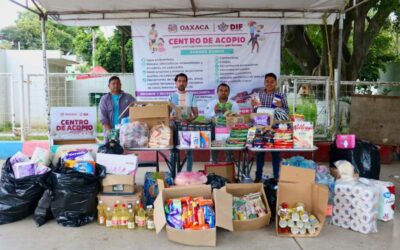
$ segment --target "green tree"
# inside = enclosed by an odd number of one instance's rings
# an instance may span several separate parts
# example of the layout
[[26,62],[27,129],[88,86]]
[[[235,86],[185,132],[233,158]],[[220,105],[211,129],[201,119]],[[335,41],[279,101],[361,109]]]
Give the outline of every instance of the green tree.
[[96,55],[96,60],[97,64],[103,67],[110,72],[133,72],[132,44],[132,40],[130,38],[126,41],[124,43],[126,59],[125,68],[123,71],[121,67],[122,57],[121,42],[122,38],[121,31],[115,30],[113,34],[106,42],[101,44],[98,48],[98,52]]
[[[0,30],[0,36],[5,40],[12,42],[15,48],[20,45],[21,49],[42,49],[41,36],[41,21],[37,15],[28,11],[19,12],[19,16],[16,22],[15,26],[9,26]],[[46,21],[47,29],[47,49],[59,49],[65,53],[73,53],[73,40],[76,34],[76,28],[56,24],[50,20]]]
[[77,28],[77,30],[75,38],[73,41],[73,46],[75,51],[78,56],[81,56],[84,61],[89,63],[91,65],[92,60],[93,40],[93,32],[95,32],[96,41],[96,45],[97,51],[95,52],[96,54],[101,53],[100,48],[104,46],[107,42],[106,38],[105,38],[103,33],[97,28],[99,27],[79,27],[81,28]]
[[[373,66],[375,70],[377,64],[380,68],[380,62],[391,57],[381,56],[370,54],[370,49],[377,51],[386,50],[388,47],[382,47],[386,38],[378,39],[375,38],[382,36],[381,30],[388,30],[389,15],[393,13],[398,16],[399,10],[399,4],[398,0],[371,0],[348,12],[344,21],[343,37],[342,66],[342,78],[345,80],[354,80],[364,76],[373,79],[373,75],[368,76],[364,75],[370,66]],[[324,25],[311,27],[300,26],[285,26],[282,41],[284,47],[297,65],[305,75],[330,75],[329,53],[331,56],[334,68],[336,66],[338,55],[338,20],[334,25],[325,27]],[[375,65],[363,66],[369,63],[371,59],[378,60]],[[349,1],[347,8],[353,5],[353,1]],[[357,4],[362,2],[362,0],[356,0]]]

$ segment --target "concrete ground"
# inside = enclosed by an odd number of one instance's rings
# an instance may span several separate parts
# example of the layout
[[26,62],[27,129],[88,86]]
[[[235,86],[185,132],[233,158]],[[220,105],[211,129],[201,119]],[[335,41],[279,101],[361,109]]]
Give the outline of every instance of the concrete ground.
[[[196,248],[181,245],[168,241],[164,230],[158,235],[153,232],[142,230],[131,231],[107,229],[94,223],[78,228],[65,228],[56,224],[54,220],[49,222],[38,229],[31,216],[23,220],[10,224],[0,226],[0,250],[7,249],[24,249],[36,250],[49,249],[53,250],[66,249],[74,250],[79,249],[144,249],[194,249]],[[354,250],[381,249],[399,249],[400,241],[400,216],[399,212],[400,200],[400,161],[389,165],[382,165],[381,179],[395,182],[397,199],[395,220],[388,222],[378,222],[378,233],[366,235],[337,227],[332,225],[325,225],[319,237],[298,239],[292,238],[280,238],[276,236],[273,223],[266,228],[255,231],[243,232],[231,232],[219,229],[217,233],[217,248],[222,249],[316,249],[350,249]],[[139,184],[143,184],[143,176],[147,170],[141,168],[136,179]],[[267,163],[264,172],[271,173],[270,163]],[[195,169],[202,168],[203,163],[196,163]]]

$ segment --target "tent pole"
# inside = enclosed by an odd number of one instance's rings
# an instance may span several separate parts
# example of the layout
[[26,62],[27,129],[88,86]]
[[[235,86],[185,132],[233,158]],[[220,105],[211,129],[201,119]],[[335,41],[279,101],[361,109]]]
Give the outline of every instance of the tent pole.
[[345,17],[345,13],[340,13],[339,20],[339,32],[338,47],[337,76],[336,86],[335,90],[336,110],[335,132],[335,136],[336,135],[340,132],[339,130],[340,122],[339,118],[340,118],[340,104],[339,100],[340,96],[340,92],[341,72],[342,54],[343,34],[343,21]]
[[42,45],[43,61],[44,81],[45,100],[46,104],[46,117],[48,129],[48,134],[50,139],[50,115],[49,94],[49,87],[48,68],[48,64],[46,46],[47,48],[46,31],[46,23],[47,15],[42,15],[40,16],[41,20],[41,33]]

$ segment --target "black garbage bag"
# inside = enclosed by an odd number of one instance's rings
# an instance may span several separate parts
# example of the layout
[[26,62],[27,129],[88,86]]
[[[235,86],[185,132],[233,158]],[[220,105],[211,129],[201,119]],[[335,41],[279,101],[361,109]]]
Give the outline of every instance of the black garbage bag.
[[53,218],[50,207],[51,207],[52,195],[51,197],[52,193],[51,190],[47,189],[43,194],[40,200],[39,201],[37,206],[34,212],[34,219],[38,227],[42,226],[44,224],[49,220]]
[[15,179],[10,159],[7,159],[3,166],[0,182],[0,225],[18,221],[30,215],[34,212],[35,208],[45,189],[44,185],[46,180],[49,176],[50,172],[40,175],[23,177],[25,178]]
[[[40,207],[35,212],[34,218],[38,226],[39,225],[43,225],[51,215],[47,214],[51,211],[52,216],[56,219],[57,223],[63,226],[76,227],[85,225],[95,220],[97,212],[97,195],[100,190],[100,182],[105,176],[106,171],[104,166],[97,164],[96,167],[96,175],[81,173],[71,169],[64,168],[59,161],[56,169],[51,174],[48,184],[49,188],[44,195],[40,203]],[[48,208],[49,199],[50,201],[50,211]]]
[[275,220],[277,201],[277,182],[274,178],[270,178],[265,180],[264,179],[263,185],[264,183],[264,190],[267,197],[268,204],[270,208],[271,212],[271,220]]
[[98,153],[113,154],[123,154],[124,150],[122,146],[119,143],[119,142],[112,140],[110,140],[105,144],[99,147],[98,149]]
[[207,185],[211,185],[212,189],[219,189],[225,186],[225,184],[229,182],[227,179],[221,176],[217,175],[213,173],[211,173],[207,175]]
[[363,177],[373,179],[379,179],[380,173],[380,157],[379,150],[377,146],[367,141],[363,140],[356,140],[356,145],[354,149],[337,149],[335,140],[331,145],[330,150],[330,166],[335,167],[334,163],[339,160],[346,160],[350,162],[354,167],[356,173],[359,173],[360,177]]

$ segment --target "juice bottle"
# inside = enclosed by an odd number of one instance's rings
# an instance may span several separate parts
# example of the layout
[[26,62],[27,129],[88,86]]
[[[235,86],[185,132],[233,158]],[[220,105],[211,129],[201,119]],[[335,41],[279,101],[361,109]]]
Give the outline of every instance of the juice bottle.
[[106,227],[108,228],[112,228],[113,226],[112,219],[113,215],[113,211],[112,213],[111,208],[108,207],[106,211]]
[[141,201],[137,200],[135,205],[134,208],[135,220],[135,224],[138,225],[137,218],[138,220],[138,213],[140,206],[140,202]]
[[105,225],[106,215],[106,208],[104,204],[102,203],[104,202],[100,200],[98,204],[97,209],[98,214],[97,217],[98,224],[103,225]]
[[135,215],[133,209],[129,209],[128,214],[129,214],[127,228],[131,230],[135,229],[136,225],[135,227]]
[[140,203],[140,207],[136,216],[137,226],[140,228],[145,228],[146,226],[146,213],[144,209],[143,210],[143,205],[141,204]]
[[121,215],[121,228],[127,228],[128,224],[128,222],[129,216],[128,211],[125,204],[122,204]]
[[154,212],[153,207],[154,206],[150,205],[148,206],[147,207],[147,229],[150,230],[155,230],[154,217]]
[[120,214],[118,206],[118,204],[115,204],[114,207],[112,217],[112,227],[115,229],[119,229],[120,227]]

